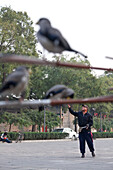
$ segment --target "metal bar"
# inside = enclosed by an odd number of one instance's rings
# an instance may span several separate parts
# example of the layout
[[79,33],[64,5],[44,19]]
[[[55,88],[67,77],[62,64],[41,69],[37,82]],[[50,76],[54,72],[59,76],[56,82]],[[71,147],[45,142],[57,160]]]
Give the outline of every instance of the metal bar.
[[51,100],[49,99],[47,100],[35,100],[29,101],[31,100],[25,101],[20,101],[22,102],[18,101],[0,101],[0,108],[11,109],[19,108],[18,109],[24,108],[28,107],[26,108],[32,109],[36,108],[36,110],[39,106],[44,105],[50,105],[51,104]]
[[11,109],[20,108],[18,109],[22,108],[37,109],[39,106],[44,105],[53,105],[51,106],[66,104],[76,104],[91,103],[95,103],[99,102],[97,103],[108,102],[113,102],[113,96],[103,96],[99,97],[92,98],[80,99],[73,99],[69,100],[65,99],[53,100],[47,99],[43,100],[45,99],[41,100],[25,101],[19,102],[21,101],[0,101],[0,108]]
[[76,99],[72,100],[74,99],[66,100],[52,100],[51,103],[52,106],[56,105],[69,104],[75,104],[90,103],[95,103],[99,102],[97,103],[108,102],[113,102],[113,96],[103,96],[99,97],[90,98],[80,99]]
[[113,61],[113,57],[106,56],[107,59],[112,59]]
[[54,62],[45,60],[41,60],[33,57],[18,55],[10,54],[0,54],[0,63],[14,63],[25,64],[42,65],[46,65],[60,67],[58,66],[63,67],[73,68],[84,69],[93,69],[100,70],[113,71],[113,69],[111,68],[96,67],[80,64],[76,64],[65,62]]

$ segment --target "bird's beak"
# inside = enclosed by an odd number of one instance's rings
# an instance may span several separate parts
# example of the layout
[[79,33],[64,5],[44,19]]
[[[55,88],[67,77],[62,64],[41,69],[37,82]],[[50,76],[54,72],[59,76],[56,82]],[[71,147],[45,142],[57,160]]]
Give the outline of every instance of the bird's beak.
[[39,25],[39,21],[38,22],[37,20],[36,25]]
[[67,99],[71,99],[68,95]]

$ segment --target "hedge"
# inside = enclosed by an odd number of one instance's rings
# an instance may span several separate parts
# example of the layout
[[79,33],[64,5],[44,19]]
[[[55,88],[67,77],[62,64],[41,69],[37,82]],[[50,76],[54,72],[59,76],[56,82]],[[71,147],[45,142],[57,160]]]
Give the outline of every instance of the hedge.
[[96,138],[113,138],[113,132],[93,132],[93,136],[94,140]]
[[[40,132],[42,133],[34,132],[24,132],[24,140],[39,140],[54,139],[65,139],[68,135],[68,133],[63,133],[49,132],[51,133],[47,132]],[[18,133],[16,132],[9,132],[8,134],[8,138],[11,140],[16,140],[18,136]]]
[[[24,140],[45,140],[49,139],[47,140],[52,139],[65,139],[68,135],[67,133],[53,132],[48,133],[50,132],[44,132],[46,133],[42,132],[41,133],[35,132],[24,132]],[[93,132],[93,137],[94,139],[99,138],[113,138],[113,132]],[[18,133],[16,132],[9,132],[8,134],[8,138],[11,140],[16,140],[18,136]]]

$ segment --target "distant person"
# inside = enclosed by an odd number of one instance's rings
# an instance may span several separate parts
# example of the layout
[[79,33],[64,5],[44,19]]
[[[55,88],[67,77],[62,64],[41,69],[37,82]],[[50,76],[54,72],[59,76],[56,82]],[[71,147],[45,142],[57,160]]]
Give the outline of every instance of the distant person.
[[12,143],[12,141],[8,139],[7,134],[7,132],[4,132],[1,136],[1,141],[3,142]]
[[86,105],[82,105],[82,111],[76,112],[75,112],[72,110],[70,105],[68,105],[69,110],[71,114],[78,117],[79,133],[80,150],[80,151],[82,154],[81,158],[84,158],[85,156],[85,141],[86,141],[90,151],[92,153],[92,157],[95,157],[93,142],[92,134],[91,131],[91,127],[93,124],[93,120],[92,116],[88,113],[88,106]]
[[18,134],[17,140],[16,138],[16,143],[21,142],[23,140],[24,136],[20,131]]

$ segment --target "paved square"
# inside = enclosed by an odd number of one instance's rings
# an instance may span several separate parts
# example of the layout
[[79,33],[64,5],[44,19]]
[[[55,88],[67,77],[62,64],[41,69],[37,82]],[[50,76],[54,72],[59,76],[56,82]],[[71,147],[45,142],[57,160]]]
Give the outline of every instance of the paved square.
[[57,141],[59,140],[53,141],[35,141],[29,142],[31,141],[25,141],[21,143],[16,143],[14,142],[10,144],[4,143],[0,143],[0,170],[52,170],[102,170],[113,170],[113,139],[97,139],[93,141],[96,149],[96,157],[94,158],[93,159],[87,147],[86,148],[86,157],[84,158],[80,158],[81,155],[79,151],[79,142],[77,141],[65,140]]

